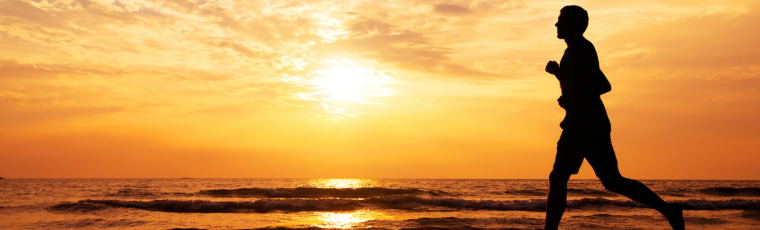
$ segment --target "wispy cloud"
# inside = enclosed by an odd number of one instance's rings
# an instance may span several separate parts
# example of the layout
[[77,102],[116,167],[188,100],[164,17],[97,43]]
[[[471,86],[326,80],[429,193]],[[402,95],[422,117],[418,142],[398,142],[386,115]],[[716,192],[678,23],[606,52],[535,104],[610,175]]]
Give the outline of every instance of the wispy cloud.
[[[559,59],[566,44],[556,38],[555,24],[562,2],[526,1],[341,1],[127,0],[0,0],[0,128],[4,133],[59,134],[81,130],[104,135],[128,128],[139,130],[127,134],[145,137],[161,132],[169,146],[203,145],[204,149],[267,149],[326,158],[308,158],[327,164],[339,164],[343,158],[372,163],[372,154],[410,154],[422,162],[422,152],[441,154],[439,164],[451,166],[463,148],[486,159],[497,153],[505,160],[520,151],[548,152],[563,111],[554,104],[559,93],[555,79],[542,72],[546,61]],[[760,110],[748,105],[757,104],[760,48],[756,29],[760,7],[756,1],[708,1],[698,4],[688,1],[595,1],[582,4],[590,13],[590,25],[586,35],[597,47],[603,70],[613,84],[613,92],[604,96],[617,133],[645,136],[651,129],[670,136],[685,135],[683,141],[710,135],[713,147],[734,140],[753,140],[760,137],[758,124],[752,117],[760,116]],[[620,147],[644,151],[640,157],[664,152],[667,147],[653,139],[647,146],[662,146],[653,150],[623,142]],[[358,143],[374,147],[365,158],[349,154],[364,149]],[[737,145],[730,149],[745,158],[750,145]],[[342,116],[342,123],[324,122]],[[431,175],[405,168],[417,176]]]

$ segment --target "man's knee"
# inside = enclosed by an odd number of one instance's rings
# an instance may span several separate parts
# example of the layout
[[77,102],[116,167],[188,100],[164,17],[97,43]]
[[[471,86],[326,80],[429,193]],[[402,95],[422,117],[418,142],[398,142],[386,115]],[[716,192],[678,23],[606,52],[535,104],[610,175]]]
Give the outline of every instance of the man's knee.
[[625,178],[619,175],[607,175],[609,176],[599,177],[599,178],[605,189],[615,192],[620,192],[623,188],[624,181],[626,180]]
[[552,171],[549,176],[550,184],[563,183],[567,183],[571,175],[572,174],[567,173],[563,173],[555,171]]

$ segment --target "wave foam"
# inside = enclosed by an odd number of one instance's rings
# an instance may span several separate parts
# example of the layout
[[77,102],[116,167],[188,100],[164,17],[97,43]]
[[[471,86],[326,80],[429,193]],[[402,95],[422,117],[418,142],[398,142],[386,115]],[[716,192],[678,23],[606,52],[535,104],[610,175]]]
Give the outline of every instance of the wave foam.
[[80,201],[76,203],[68,202],[64,202],[53,206],[49,208],[48,209],[48,210],[53,211],[62,211],[73,212],[71,211],[86,212],[95,211],[105,209],[108,207],[102,205],[91,203],[89,203]]
[[46,222],[40,223],[41,227],[45,229],[75,228],[83,228],[87,229],[96,228],[102,228],[125,227],[135,227],[143,225],[150,223],[146,221],[134,220],[128,220],[124,219],[118,220],[111,220],[99,218],[85,218],[83,219],[75,219],[65,220]]
[[[657,191],[655,193],[662,195],[683,197],[697,195],[694,193],[698,193],[715,196],[734,197],[760,197],[760,187],[747,187],[743,188],[721,187],[710,187],[696,190],[688,189],[673,189]],[[616,197],[621,195],[605,190],[589,189],[576,189],[568,188],[568,196],[577,196],[582,197],[582,196],[605,197]],[[522,190],[510,190],[503,192],[506,194],[510,194],[526,196],[545,196],[548,194],[548,190],[544,189],[526,189]]]
[[125,188],[117,191],[116,193],[108,194],[108,196],[153,196],[156,195],[146,190],[142,189]]
[[196,200],[164,200],[142,201],[104,200],[84,200],[74,204],[82,207],[103,205],[113,207],[134,208],[155,211],[187,213],[219,213],[242,212],[258,212],[262,213],[280,210],[283,211],[346,211],[358,209],[361,205],[355,200],[322,199],[318,200],[268,200],[246,201],[218,201]]
[[[457,209],[510,211],[545,211],[546,200],[542,199],[504,201],[488,200],[468,200],[448,198],[423,198],[411,196],[400,196],[392,197],[371,198],[364,200],[318,199],[313,200],[295,199],[268,199],[252,201],[218,201],[196,200],[163,200],[141,201],[105,200],[83,200],[76,203],[62,203],[51,208],[55,210],[88,211],[98,210],[104,207],[113,207],[134,208],[155,211],[189,213],[271,212],[276,211],[292,212],[297,211],[348,211],[371,207],[383,209],[400,209],[413,210],[428,207],[433,207]],[[760,200],[746,200],[742,199],[722,200],[692,200],[671,201],[688,210],[715,210],[728,209],[747,210],[760,209]],[[567,201],[567,207],[573,209],[596,208],[606,206],[611,206],[627,208],[642,208],[647,206],[628,200],[613,200],[602,198],[585,198],[577,200],[571,200]]]
[[760,196],[760,188],[756,187],[735,188],[729,187],[711,187],[707,188],[698,190],[702,193],[711,195],[722,196],[744,196],[753,197]]
[[[576,189],[568,188],[567,191],[568,196],[583,196],[606,197],[610,197],[619,196],[618,194],[606,191],[607,190],[587,189]],[[526,189],[524,190],[509,190],[503,193],[507,194],[511,194],[527,196],[545,196],[549,193],[547,189]]]
[[328,197],[343,198],[362,198],[386,196],[407,195],[425,194],[437,196],[445,193],[442,192],[425,191],[418,189],[403,189],[381,188],[346,188],[342,189],[334,188],[316,188],[301,187],[297,188],[278,188],[274,189],[266,188],[252,188],[230,189],[204,190],[197,193],[203,195],[215,197],[257,197],[280,198],[324,198]]
[[[411,202],[426,205],[459,209],[490,210],[498,210],[541,211],[545,211],[546,200],[542,199],[521,200],[507,201],[483,200],[467,200],[447,198],[448,199],[429,199],[414,197],[391,197],[387,198],[376,198],[368,199],[367,202],[374,202],[383,205],[390,205],[391,209],[395,205],[402,207],[404,203]],[[747,200],[743,199],[721,200],[705,200],[689,199],[669,202],[681,205],[684,209],[691,210],[710,210],[733,209],[743,210],[760,209],[760,200]],[[566,203],[568,208],[582,209],[588,207],[612,206],[642,208],[646,206],[637,202],[629,200],[613,200],[602,198],[584,198],[577,200],[570,200]]]

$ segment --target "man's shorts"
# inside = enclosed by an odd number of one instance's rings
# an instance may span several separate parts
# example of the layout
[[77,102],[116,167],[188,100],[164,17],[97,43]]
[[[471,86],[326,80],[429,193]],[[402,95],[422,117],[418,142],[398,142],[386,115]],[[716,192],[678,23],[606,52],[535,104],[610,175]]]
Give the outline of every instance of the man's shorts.
[[585,158],[593,168],[597,176],[606,175],[613,173],[619,174],[617,160],[611,142],[609,133],[586,133],[567,130],[563,130],[559,141],[557,144],[557,153],[553,169],[555,173],[570,174],[577,174]]

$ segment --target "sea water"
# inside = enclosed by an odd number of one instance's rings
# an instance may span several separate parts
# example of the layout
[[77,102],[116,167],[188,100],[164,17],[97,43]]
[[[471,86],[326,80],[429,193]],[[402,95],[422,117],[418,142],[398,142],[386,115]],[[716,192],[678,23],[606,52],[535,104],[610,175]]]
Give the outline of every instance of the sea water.
[[[548,180],[409,179],[186,179],[0,179],[0,229],[250,229],[267,228],[290,229],[435,229],[539,229],[543,228]],[[666,200],[683,206],[687,229],[760,229],[760,181],[653,180],[641,181]],[[604,189],[598,180],[571,180],[569,184],[567,210],[562,220],[561,229],[669,229],[667,220],[654,210]]]

